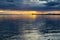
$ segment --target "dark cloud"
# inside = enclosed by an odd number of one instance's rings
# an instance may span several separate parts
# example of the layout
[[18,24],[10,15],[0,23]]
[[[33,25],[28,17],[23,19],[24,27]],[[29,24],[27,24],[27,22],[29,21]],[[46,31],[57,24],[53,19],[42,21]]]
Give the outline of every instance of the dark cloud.
[[4,9],[17,10],[60,10],[60,2],[56,1],[58,2],[52,1],[53,2],[41,3],[43,4],[39,3],[41,4],[37,3],[28,3],[30,2],[26,0],[24,1],[25,0],[21,1],[22,0],[14,1],[10,1],[6,0],[8,1],[0,1],[0,9]]

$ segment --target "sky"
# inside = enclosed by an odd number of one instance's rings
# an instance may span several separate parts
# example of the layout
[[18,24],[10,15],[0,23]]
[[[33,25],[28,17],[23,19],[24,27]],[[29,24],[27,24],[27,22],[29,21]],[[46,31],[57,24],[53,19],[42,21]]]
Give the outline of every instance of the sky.
[[45,1],[41,1],[37,0],[35,1],[31,0],[27,1],[29,0],[19,0],[15,1],[17,0],[12,1],[8,1],[0,0],[0,9],[6,9],[10,10],[8,9],[15,10],[45,10],[43,11],[48,10],[60,10],[60,2],[58,0],[56,1],[57,0],[47,1],[49,2]]

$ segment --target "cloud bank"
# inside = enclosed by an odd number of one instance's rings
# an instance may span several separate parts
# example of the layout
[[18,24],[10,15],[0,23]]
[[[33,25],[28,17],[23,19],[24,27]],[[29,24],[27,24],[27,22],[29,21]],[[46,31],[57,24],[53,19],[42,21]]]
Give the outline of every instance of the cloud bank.
[[57,0],[45,0],[41,1],[39,0],[32,1],[34,0],[16,0],[18,1],[14,0],[12,1],[8,1],[4,0],[6,1],[3,0],[1,1],[0,2],[0,9],[10,9],[23,10],[46,10],[44,9],[51,10],[49,9],[54,10],[52,9],[56,10],[54,9],[59,10],[60,10],[60,2]]

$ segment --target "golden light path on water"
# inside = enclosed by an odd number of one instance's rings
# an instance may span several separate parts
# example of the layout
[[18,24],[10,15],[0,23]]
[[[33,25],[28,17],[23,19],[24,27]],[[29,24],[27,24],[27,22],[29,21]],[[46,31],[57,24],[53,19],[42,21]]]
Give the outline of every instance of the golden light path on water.
[[[35,20],[37,18],[37,15],[32,15],[32,14],[37,14],[38,12],[37,11],[11,11],[11,10],[0,10],[0,14],[2,14],[2,15],[0,15],[0,17],[3,17],[4,16],[4,17],[6,19],[6,18],[9,19],[12,18],[12,19],[17,19],[18,18],[19,19]],[[38,30],[23,30],[23,35],[20,35],[19,37],[22,36],[22,37],[24,40],[37,40],[39,36],[39,34],[38,34]],[[28,32],[32,32],[32,33],[28,33]],[[15,36],[11,37],[14,38]],[[26,32],[27,34],[24,33]],[[25,24],[25,25],[27,25]],[[28,26],[29,27],[29,26]],[[18,36],[18,35],[17,35]]]

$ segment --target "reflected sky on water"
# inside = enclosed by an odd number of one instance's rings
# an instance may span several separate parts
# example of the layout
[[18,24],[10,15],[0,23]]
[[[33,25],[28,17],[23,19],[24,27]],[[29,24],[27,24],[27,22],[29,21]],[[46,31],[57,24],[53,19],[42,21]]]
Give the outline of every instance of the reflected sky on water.
[[[8,18],[7,16],[5,17],[0,16],[3,18],[0,18],[0,39],[3,40],[60,40],[60,19],[56,17],[60,17],[56,15],[55,14],[55,19],[53,15],[51,16],[53,17],[46,15],[47,16],[43,15],[38,15],[36,19],[32,20],[25,20],[18,18],[14,19],[10,19],[10,15]],[[7,17],[7,18],[6,19],[6,17]]]

